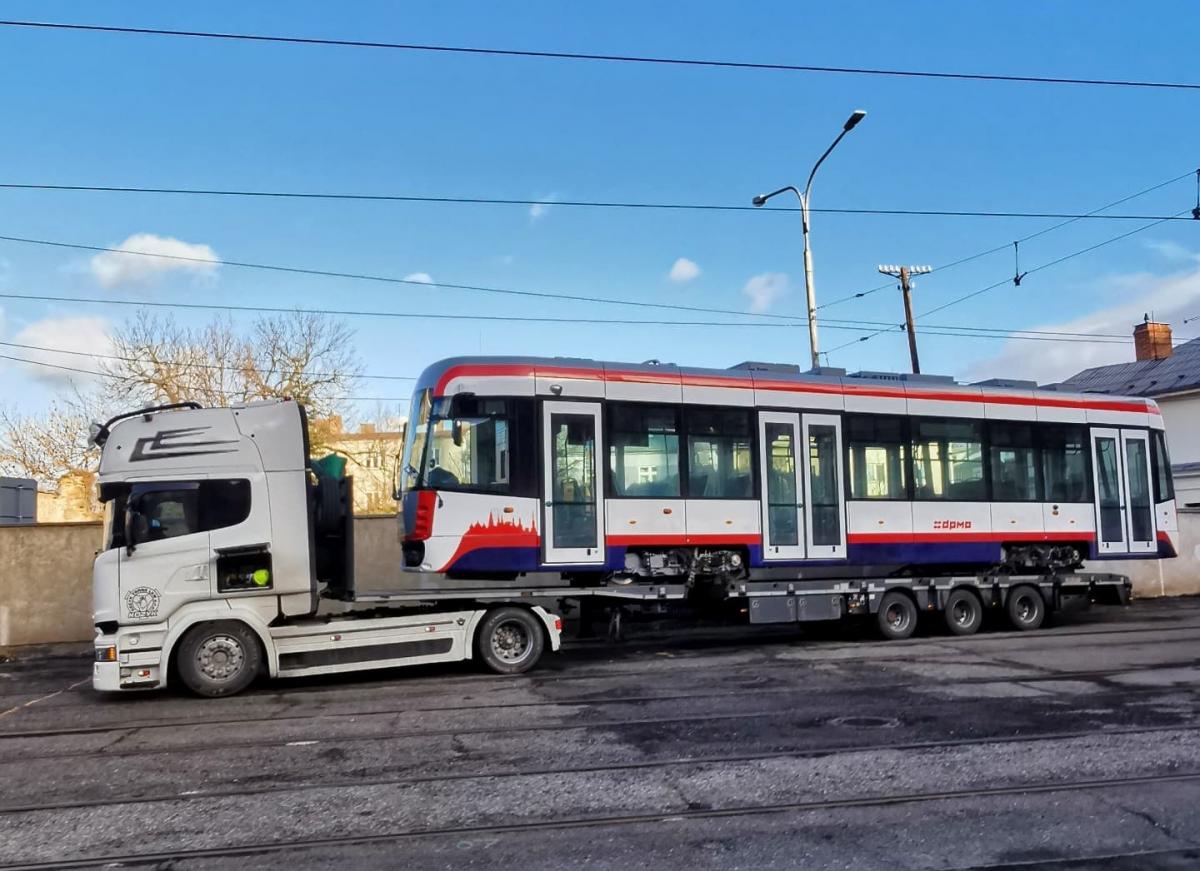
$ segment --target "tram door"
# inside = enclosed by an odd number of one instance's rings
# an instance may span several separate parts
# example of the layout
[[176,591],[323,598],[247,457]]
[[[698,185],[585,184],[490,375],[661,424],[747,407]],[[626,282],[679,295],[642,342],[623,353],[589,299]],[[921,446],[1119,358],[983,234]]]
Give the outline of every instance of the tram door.
[[1157,547],[1153,499],[1152,495],[1148,432],[1099,428],[1092,428],[1092,437],[1095,487],[1095,502],[1098,552],[1102,555],[1153,552]]
[[835,416],[763,411],[759,415],[760,468],[762,499],[763,555],[764,561],[829,558],[844,558],[846,554],[840,419]]
[[578,565],[603,564],[605,560],[604,525],[602,505],[602,457],[600,407],[597,403],[548,401],[543,404],[543,433],[544,485],[543,539],[545,563]]

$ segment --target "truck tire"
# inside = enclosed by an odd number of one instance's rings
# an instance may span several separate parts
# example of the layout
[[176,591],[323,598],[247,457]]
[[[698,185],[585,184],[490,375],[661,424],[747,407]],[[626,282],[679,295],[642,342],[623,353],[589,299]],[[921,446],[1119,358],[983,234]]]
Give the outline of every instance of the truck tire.
[[972,591],[965,589],[959,589],[953,591],[947,599],[944,612],[947,627],[952,634],[962,636],[971,635],[978,631],[982,622],[983,608],[981,600]]
[[877,621],[880,632],[887,640],[901,640],[909,637],[915,632],[918,616],[916,606],[910,598],[902,593],[893,591],[885,594],[881,600],[877,616]]
[[1045,602],[1040,590],[1031,585],[1020,585],[1010,590],[1006,605],[1007,614],[1012,625],[1015,629],[1022,631],[1034,630],[1040,627],[1044,620],[1046,611]]
[[541,657],[544,646],[544,633],[537,617],[525,608],[509,606],[496,609],[486,614],[476,634],[476,649],[479,656],[491,671],[500,674],[521,674],[532,668]]
[[232,621],[202,623],[190,629],[179,643],[175,657],[177,671],[182,681],[193,692],[204,697],[217,697],[233,695],[245,689],[263,670],[263,652],[258,638],[254,632],[243,623]]

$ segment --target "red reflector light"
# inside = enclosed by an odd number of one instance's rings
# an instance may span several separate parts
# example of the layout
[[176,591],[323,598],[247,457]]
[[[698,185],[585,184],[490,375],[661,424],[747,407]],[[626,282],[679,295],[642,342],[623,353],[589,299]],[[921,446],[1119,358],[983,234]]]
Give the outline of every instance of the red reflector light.
[[563,623],[561,617],[555,619],[555,630],[561,632],[563,627]]
[[435,491],[418,491],[417,496],[417,504],[413,524],[407,538],[413,541],[421,541],[430,538],[432,533],[433,519],[437,496]]

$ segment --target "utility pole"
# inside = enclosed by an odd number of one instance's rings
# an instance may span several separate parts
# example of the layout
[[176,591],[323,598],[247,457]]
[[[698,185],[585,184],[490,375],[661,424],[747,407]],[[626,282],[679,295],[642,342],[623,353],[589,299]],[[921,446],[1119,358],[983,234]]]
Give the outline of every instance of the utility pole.
[[912,369],[913,374],[920,374],[920,369],[913,311],[911,302],[912,275],[932,273],[932,267],[926,266],[908,266],[880,265],[877,270],[882,274],[899,278],[905,314],[905,325],[908,337]]

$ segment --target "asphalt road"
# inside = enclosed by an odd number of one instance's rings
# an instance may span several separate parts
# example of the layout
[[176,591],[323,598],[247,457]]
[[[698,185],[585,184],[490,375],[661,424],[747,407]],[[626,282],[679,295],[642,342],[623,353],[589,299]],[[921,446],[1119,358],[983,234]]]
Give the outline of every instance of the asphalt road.
[[1164,600],[1067,616],[1035,634],[991,630],[963,640],[932,631],[908,641],[887,643],[859,635],[777,629],[663,635],[634,627],[626,644],[578,643],[522,678],[497,678],[462,667],[372,673],[336,680],[266,683],[235,699],[202,700],[175,693],[101,698],[89,688],[90,662],[75,650],[0,664],[0,871],[20,867],[313,868],[339,864],[344,868],[704,869],[1103,869],[1113,871],[1200,868],[1200,601]]

